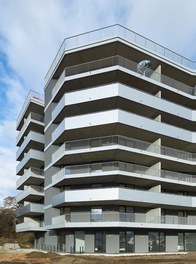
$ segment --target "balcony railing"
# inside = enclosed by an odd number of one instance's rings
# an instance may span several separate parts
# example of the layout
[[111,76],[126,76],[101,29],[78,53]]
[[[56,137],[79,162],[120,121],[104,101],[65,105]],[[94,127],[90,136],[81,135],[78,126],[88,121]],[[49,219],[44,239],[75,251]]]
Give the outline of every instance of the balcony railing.
[[196,225],[196,217],[185,217],[171,216],[169,215],[165,216],[151,217],[149,218],[147,214],[132,213],[112,212],[93,213],[89,212],[84,212],[86,213],[73,213],[57,216],[52,218],[52,223],[53,225],[58,224],[66,226],[69,223],[81,223],[88,222],[92,223],[99,222],[99,223],[104,222],[116,222],[137,223],[157,224],[178,225]]
[[53,153],[52,160],[54,161],[62,155],[65,154],[65,151],[84,149],[92,149],[97,147],[101,147],[113,145],[120,145],[128,147],[160,154],[166,156],[168,156],[188,161],[196,161],[196,153],[191,153],[172,148],[167,147],[135,139],[121,136],[111,136],[109,137],[105,137],[95,138],[84,140],[73,141],[64,143],[64,144]]
[[33,150],[35,149],[30,149],[24,156],[23,158],[17,166],[16,169],[16,173],[19,174],[20,174],[22,169],[24,168],[25,170],[26,165],[29,161],[34,159],[39,161],[40,162],[44,162],[44,153],[43,151]]
[[28,186],[27,188],[16,196],[16,201],[18,202],[24,199],[28,196],[31,195],[40,196],[44,196],[44,188],[39,186]]
[[154,169],[150,167],[135,164],[116,161],[115,162],[111,162],[95,163],[91,164],[79,165],[67,166],[60,170],[60,171],[53,175],[52,181],[53,183],[57,183],[67,178],[65,177],[69,175],[80,174],[84,174],[85,178],[87,174],[94,175],[102,173],[113,173],[119,171],[138,174],[139,177],[144,177],[146,176],[162,178],[171,179],[171,180],[189,182],[196,183],[196,175],[192,175],[173,171],[165,170]]
[[24,222],[16,225],[16,230],[17,232],[21,232],[31,230],[39,230],[39,229],[43,231],[44,223],[43,221],[26,221],[28,222]]
[[28,104],[30,100],[33,100],[42,104],[44,104],[44,96],[41,94],[32,90],[31,90],[28,95],[22,107],[17,119],[17,123],[18,125],[20,121],[24,112],[24,111]]
[[[116,55],[117,56],[114,56],[98,60],[85,63],[68,67],[63,71],[60,77],[54,87],[52,91],[52,95],[54,96],[54,95],[60,88],[60,87],[63,83],[64,78],[70,76],[87,72],[91,72],[96,70],[103,69],[109,67],[115,66],[119,66],[132,71],[137,72],[137,63],[120,56]],[[145,76],[169,86],[186,93],[188,94],[195,95],[196,89],[196,88],[185,84],[172,78],[154,71],[150,69],[149,68],[146,72]]]
[[122,39],[143,49],[149,51],[177,64],[190,70],[196,70],[196,62],[186,58],[146,38],[137,33],[134,32],[120,25],[114,25],[112,26],[103,28],[82,34],[71,37],[65,39],[60,48],[45,78],[47,82],[57,66],[59,62],[63,56],[65,51],[84,46],[110,40],[117,38]]
[[30,177],[34,177],[39,178],[44,180],[44,171],[43,169],[35,168],[32,167],[27,170],[25,170],[24,174],[21,176],[20,177],[17,181],[16,186],[17,188],[26,182]]
[[32,131],[30,131],[26,137],[25,137],[23,142],[18,149],[16,154],[16,158],[18,161],[18,159],[24,150],[31,140],[34,141],[41,143],[44,145],[44,136],[43,134]]
[[18,141],[19,141],[21,137],[24,133],[30,122],[30,121],[34,122],[37,121],[43,123],[44,126],[44,117],[38,114],[34,113],[30,113],[26,120],[25,120],[23,125],[16,138],[16,142],[18,143]]
[[30,203],[26,205],[16,211],[16,217],[19,217],[26,214],[30,213],[34,213],[39,214],[44,213],[44,204]]

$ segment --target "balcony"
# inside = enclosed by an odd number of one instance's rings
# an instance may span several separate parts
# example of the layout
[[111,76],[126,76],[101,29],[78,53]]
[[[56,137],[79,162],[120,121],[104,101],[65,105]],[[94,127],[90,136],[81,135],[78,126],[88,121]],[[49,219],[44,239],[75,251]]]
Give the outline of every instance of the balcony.
[[179,184],[193,187],[196,186],[196,179],[195,175],[192,175],[173,171],[154,169],[150,167],[129,163],[114,161],[116,162],[111,162],[95,163],[80,165],[67,166],[63,168],[55,174],[54,174],[52,178],[52,182],[53,186],[57,186],[69,184],[74,181],[78,180],[80,182],[82,178],[83,183],[89,183],[101,181],[101,182],[108,181],[109,177],[114,177],[112,176],[120,177],[122,183],[127,181],[127,177],[133,178],[135,184],[144,182],[148,181],[148,184],[156,182]]
[[[91,76],[93,73],[96,74],[96,71],[101,70],[108,68],[115,69],[111,67],[117,66],[122,69],[123,69],[135,72],[139,77],[140,75],[137,70],[137,63],[120,56],[116,55],[116,56],[109,57],[102,59],[85,63],[68,67],[63,71],[57,82],[53,88],[52,92],[52,96],[55,97],[56,95],[60,90],[62,86],[66,79],[67,78],[71,76],[81,74],[88,73],[90,72]],[[178,81],[163,74],[157,73],[150,69],[148,69],[144,79],[146,78],[154,81],[164,85],[164,87],[171,87],[173,92],[174,91],[181,91],[188,94],[193,95],[195,95],[196,90],[195,87],[189,86],[184,83]]]
[[174,229],[190,229],[194,230],[196,227],[196,217],[187,217],[169,216],[171,215],[156,217],[149,219],[146,214],[132,213],[110,212],[104,212],[96,214],[92,214],[91,212],[85,212],[83,213],[73,213],[52,217],[52,228],[72,228],[93,227],[91,228],[98,227],[130,227],[147,228]]
[[56,143],[60,143],[65,141],[65,132],[66,134],[66,138],[69,136],[74,135],[74,137],[81,137],[81,130],[85,129],[86,135],[90,137],[95,137],[102,132],[103,134],[103,127],[108,130],[106,131],[112,134],[116,128],[116,124],[119,124],[118,129],[124,129],[125,132],[129,130],[129,134],[137,130],[138,135],[142,134],[141,137],[144,136],[144,132],[146,133],[146,137],[150,134],[159,137],[169,137],[176,141],[176,139],[192,143],[196,143],[196,133],[183,128],[175,127],[177,126],[172,125],[139,115],[122,110],[111,110],[94,113],[87,114],[71,117],[64,118],[52,134],[52,142]]
[[21,160],[24,153],[22,152],[26,152],[30,149],[33,148],[38,150],[42,150],[44,147],[44,135],[33,131],[30,131],[29,134],[25,138],[22,144],[18,150],[16,154],[16,158],[19,162]]
[[[111,136],[107,137],[94,138],[85,140],[81,140],[66,142],[59,147],[52,155],[52,162],[57,164],[64,163],[64,158],[68,160],[68,155],[81,154],[86,154],[87,156],[88,151],[90,156],[93,151],[100,151],[114,149],[114,146],[118,147],[119,146],[127,147],[131,152],[138,153],[151,156],[158,157],[162,159],[167,159],[182,163],[186,162],[191,164],[196,161],[196,153],[191,153],[172,148],[161,146],[157,144],[126,137],[120,136]],[[101,155],[104,156],[104,154]],[[62,158],[62,163],[61,161]]]
[[41,231],[39,232],[43,231],[41,232],[45,231],[44,226],[44,222],[42,221],[37,221],[33,220],[35,221],[31,220],[33,221],[29,221],[21,223],[16,225],[16,232],[22,232],[37,231]]
[[100,43],[105,41],[124,40],[129,43],[135,46],[143,49],[156,55],[172,62],[185,68],[191,71],[196,69],[196,62],[188,59],[160,45],[132,31],[120,25],[114,25],[107,27],[103,28],[82,34],[65,39],[58,52],[45,78],[48,82],[54,72],[63,56],[64,56],[65,52],[73,49],[95,44],[96,43]]
[[25,216],[33,216],[42,215],[44,212],[44,204],[30,203],[26,205],[25,205],[21,208],[16,211],[16,217]]
[[20,146],[22,143],[23,139],[31,130],[36,131],[42,133],[44,129],[44,117],[35,113],[30,113],[27,118],[27,120],[26,118],[22,127],[17,136],[16,141],[17,146]]
[[41,185],[44,181],[44,170],[36,168],[30,168],[27,170],[25,170],[24,174],[22,176],[21,175],[17,181],[16,186],[17,190],[24,190],[24,185]]
[[[60,122],[64,117],[68,115],[68,111],[70,116],[77,113],[77,108],[81,105],[84,111],[89,111],[93,104],[93,112],[103,111],[106,106],[111,109],[115,108],[126,109],[130,107],[130,103],[136,104],[135,111],[137,107],[138,114],[143,112],[145,116],[151,116],[154,110],[155,111],[159,110],[162,117],[166,116],[175,117],[176,121],[180,121],[180,126],[183,127],[185,122],[190,121],[196,121],[196,111],[190,109],[186,107],[176,103],[169,101],[165,99],[154,96],[154,94],[150,94],[145,91],[142,91],[127,85],[116,82],[116,83],[92,87],[89,89],[78,90],[65,93],[55,107],[52,113],[52,121],[56,123]],[[121,103],[114,103],[114,99],[117,98]],[[182,121],[182,118],[186,120]],[[107,103],[104,101],[107,100]]]
[[[24,115],[25,115],[29,112],[34,112],[36,109],[36,112],[40,112],[40,108],[41,110],[44,104],[44,99],[43,95],[39,93],[32,90],[31,90],[28,95],[22,107],[17,119],[17,130],[21,130],[22,122],[23,117],[24,119]],[[33,102],[33,104],[30,103]],[[27,110],[28,108],[28,112]]]
[[18,175],[22,175],[24,173],[24,169],[29,169],[31,167],[35,167],[39,168],[43,167],[44,161],[44,155],[43,151],[33,150],[35,149],[30,149],[25,155],[18,165],[17,164],[16,170],[16,174]]
[[170,208],[176,209],[181,208],[191,209],[195,208],[196,198],[189,196],[184,196],[176,194],[171,194],[149,191],[151,190],[141,190],[125,188],[112,187],[110,188],[101,188],[95,189],[97,188],[89,189],[67,190],[60,193],[56,195],[52,198],[52,206],[54,207],[69,206],[74,205],[78,206],[78,204],[83,205],[91,206],[97,204],[102,205],[111,204],[117,204],[120,202],[125,202],[133,206],[135,205],[152,207],[151,206],[161,207],[166,206]]
[[29,186],[25,188],[24,191],[23,191],[16,196],[16,199],[17,203],[27,201],[39,201],[43,199],[44,197],[44,188],[39,186]]

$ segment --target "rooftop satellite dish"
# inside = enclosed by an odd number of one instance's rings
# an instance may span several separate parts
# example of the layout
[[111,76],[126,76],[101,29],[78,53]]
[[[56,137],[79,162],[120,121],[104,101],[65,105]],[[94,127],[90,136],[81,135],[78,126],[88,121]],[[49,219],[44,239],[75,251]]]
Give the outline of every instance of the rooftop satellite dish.
[[150,68],[151,64],[152,63],[148,60],[144,60],[142,61],[137,64],[137,72],[140,73],[140,74],[145,76],[145,73],[148,68]]

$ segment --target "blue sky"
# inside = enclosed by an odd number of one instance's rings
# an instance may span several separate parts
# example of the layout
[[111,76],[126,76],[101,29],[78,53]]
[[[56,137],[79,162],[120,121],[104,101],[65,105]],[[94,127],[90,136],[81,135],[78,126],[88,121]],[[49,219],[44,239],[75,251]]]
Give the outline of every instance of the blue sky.
[[30,89],[43,93],[44,77],[64,38],[77,34],[118,23],[138,33],[191,59],[196,59],[196,15],[195,17],[196,4],[196,0],[16,0],[0,0],[0,108],[0,205],[6,196],[16,194],[15,187],[16,178],[15,171],[16,164],[15,157],[16,148],[15,143],[16,133],[15,129],[16,121],[15,121],[24,100]]

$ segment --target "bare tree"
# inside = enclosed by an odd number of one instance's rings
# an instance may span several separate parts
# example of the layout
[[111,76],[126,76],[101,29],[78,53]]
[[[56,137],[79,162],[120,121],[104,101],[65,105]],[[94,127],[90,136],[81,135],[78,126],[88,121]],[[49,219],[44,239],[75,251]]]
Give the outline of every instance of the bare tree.
[[4,204],[3,202],[4,208],[5,209],[12,209],[16,211],[19,207],[19,206],[16,201],[16,198],[13,196],[6,196],[8,197],[4,198]]

